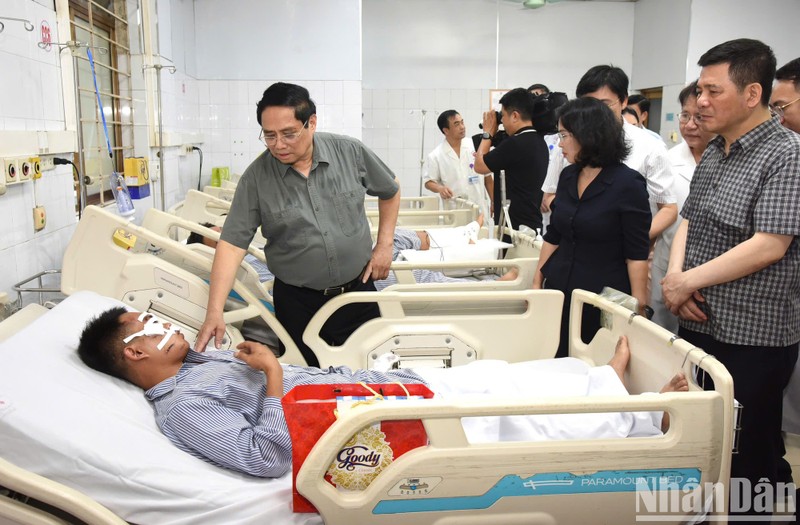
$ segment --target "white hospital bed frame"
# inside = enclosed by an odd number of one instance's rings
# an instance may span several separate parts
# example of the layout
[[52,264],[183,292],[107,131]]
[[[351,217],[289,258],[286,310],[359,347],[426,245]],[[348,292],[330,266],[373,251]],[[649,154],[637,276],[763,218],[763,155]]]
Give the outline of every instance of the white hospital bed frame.
[[[212,262],[209,253],[200,253],[173,240],[154,233],[94,206],[88,205],[65,252],[61,282],[62,292],[68,295],[76,291],[89,289],[124,302],[141,311],[151,311],[186,328],[185,334],[192,342],[205,318],[205,309],[208,302],[208,283],[195,273],[210,275]],[[255,271],[248,267],[237,273],[233,288],[246,304],[242,307],[226,311],[223,318],[229,326],[223,345],[233,347],[244,339],[233,325],[259,316],[277,335],[286,346],[286,351],[282,358],[284,362],[304,365],[305,361],[286,331],[261,300],[271,301],[268,294],[255,294],[252,290],[260,285]],[[149,242],[164,251],[158,256],[148,253],[136,253],[125,250],[113,242],[113,234],[120,228],[136,236],[138,242]],[[173,264],[162,258],[171,259],[179,264]]]
[[[716,391],[704,392],[692,381],[690,392],[643,396],[560,398],[544,400],[500,399],[466,403],[455,401],[410,401],[391,406],[365,405],[342,416],[321,438],[299,471],[297,489],[317,507],[327,525],[378,524],[461,524],[594,523],[599,516],[607,523],[634,523],[636,515],[637,493],[630,491],[593,491],[579,495],[573,491],[566,494],[536,495],[536,487],[567,479],[579,480],[622,472],[631,475],[656,476],[670,472],[700,471],[700,481],[728,484],[733,427],[733,385],[729,374],[717,360],[654,324],[593,294],[577,290],[573,295],[570,354],[593,364],[605,363],[619,335],[627,335],[632,349],[627,382],[631,394],[657,390],[680,369],[690,378],[693,365],[705,371],[714,380]],[[469,416],[636,411],[669,411],[672,423],[668,432],[660,437],[525,443],[470,444],[459,421]],[[362,492],[340,493],[323,479],[336,454],[356,431],[381,420],[422,419],[431,445],[413,450],[394,461]],[[0,485],[64,509],[91,525],[124,523],[89,498],[0,461]],[[464,339],[466,333],[477,339],[496,340],[497,332],[488,333],[473,325],[479,316],[468,315],[462,320],[448,315],[396,322],[399,332],[424,332],[426,324]],[[537,305],[531,317],[556,318],[561,310],[548,300],[559,292],[525,292],[484,293],[481,298],[488,303],[521,300]],[[588,346],[577,340],[583,302],[597,306],[611,316],[610,328],[603,328]],[[0,498],[0,516],[12,518],[14,523],[60,523],[7,498]],[[0,324],[0,334],[15,332],[40,313],[25,310]],[[429,494],[399,494],[397,486],[421,480],[435,484]],[[500,490],[498,500],[466,510],[449,510],[491,493]],[[530,316],[516,319],[516,332],[532,333]],[[391,294],[393,304],[412,294]],[[333,300],[341,302],[361,294],[347,294]],[[727,509],[725,493],[716,509]],[[428,296],[421,301],[442,300],[442,296]],[[469,294],[457,294],[467,301],[477,299]],[[662,523],[680,523],[686,515]],[[514,482],[509,493],[506,481]],[[537,294],[546,298],[538,304]]]

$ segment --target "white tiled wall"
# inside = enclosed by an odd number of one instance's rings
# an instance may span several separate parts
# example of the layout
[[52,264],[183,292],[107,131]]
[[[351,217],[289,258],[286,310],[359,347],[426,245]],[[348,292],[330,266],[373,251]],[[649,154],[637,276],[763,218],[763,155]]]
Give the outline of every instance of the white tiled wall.
[[[467,139],[481,131],[478,126],[482,120],[482,113],[489,108],[489,91],[478,89],[364,89],[362,93],[363,129],[363,142],[380,156],[394,172],[401,182],[401,191],[404,196],[416,196],[420,194],[421,162],[444,138],[436,123],[439,113],[453,108],[463,116],[467,127]],[[424,145],[423,140],[423,121],[424,125]]]
[[[5,29],[0,35],[0,130],[10,131],[64,130],[65,124],[60,69],[57,49],[43,50],[38,47],[41,22],[46,21],[51,27],[55,41],[56,18],[52,3],[30,0],[4,0],[0,5],[0,12],[3,16],[30,20],[36,26],[32,32],[25,31],[22,23],[7,21]],[[56,170],[47,171],[41,179],[8,186],[6,194],[0,197],[0,273],[0,292],[7,292],[14,298],[12,286],[42,270],[60,268],[64,249],[72,235],[76,223],[72,190],[72,172],[70,167],[59,166]],[[46,226],[41,232],[34,232],[32,210],[36,204],[44,205],[47,215]]]

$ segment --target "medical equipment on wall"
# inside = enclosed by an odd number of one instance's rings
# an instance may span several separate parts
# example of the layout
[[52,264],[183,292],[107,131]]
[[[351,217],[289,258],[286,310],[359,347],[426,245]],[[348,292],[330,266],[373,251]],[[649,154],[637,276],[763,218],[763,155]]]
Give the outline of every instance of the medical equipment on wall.
[[7,17],[0,16],[0,33],[2,33],[6,25],[1,20],[12,21],[17,21],[23,23],[26,31],[30,32],[34,30],[34,25],[30,21],[26,19]]
[[149,168],[147,159],[142,157],[124,158],[124,169],[125,181],[132,199],[141,199],[150,196],[150,185]]

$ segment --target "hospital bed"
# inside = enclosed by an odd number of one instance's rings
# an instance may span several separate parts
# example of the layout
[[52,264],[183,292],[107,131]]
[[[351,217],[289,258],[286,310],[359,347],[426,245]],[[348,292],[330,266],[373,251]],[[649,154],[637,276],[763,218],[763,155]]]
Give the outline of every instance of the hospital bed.
[[[94,206],[88,206],[85,211],[65,252],[62,268],[61,284],[62,292],[68,295],[81,290],[92,290],[120,300],[140,311],[151,311],[184,327],[187,339],[193,341],[205,318],[205,308],[208,303],[208,277],[211,271],[213,253],[207,247],[199,246],[189,249],[181,243],[159,235]],[[296,346],[265,303],[272,300],[258,280],[258,274],[246,264],[237,271],[233,289],[241,302],[229,302],[224,317],[228,327],[223,346],[233,347],[243,340],[240,330],[246,320],[260,319],[284,342],[286,349],[283,359],[286,363],[306,364]],[[113,240],[119,231],[136,237],[137,243],[152,245],[150,251],[124,248]]]
[[[552,523],[635,523],[637,515],[637,480],[647,480],[663,490],[664,479],[677,483],[679,497],[685,497],[691,480],[727,483],[733,434],[733,402],[731,377],[718,361],[650,322],[593,294],[575,291],[571,319],[571,354],[592,364],[606,363],[620,334],[627,334],[632,350],[627,383],[631,394],[656,391],[680,369],[689,377],[695,365],[713,377],[716,391],[703,392],[692,382],[691,392],[656,395],[609,396],[600,398],[494,399],[479,402],[411,401],[389,405],[365,405],[342,416],[321,438],[298,473],[297,489],[315,505],[327,525],[347,524]],[[319,515],[290,513],[291,476],[270,480],[256,479],[219,469],[175,449],[156,429],[150,409],[138,388],[84,368],[73,353],[78,334],[87,319],[117,302],[81,291],[47,313],[33,305],[0,324],[0,357],[5,365],[0,370],[0,435],[4,444],[0,453],[0,485],[66,510],[89,524],[147,523],[152,524],[217,523],[321,523]],[[527,340],[526,360],[554,355],[561,297],[557,291],[483,293],[484,306],[469,313],[414,316],[400,312],[410,294],[389,294],[393,319],[386,325],[363,325],[358,341],[348,341],[348,350],[361,351],[362,345],[391,333],[397,338],[448,334],[441,346],[467,344],[486,357],[501,357],[507,340],[498,337],[501,330],[511,331],[510,338]],[[475,444],[466,439],[460,418],[492,415],[650,411],[669,410],[672,425],[663,437]],[[430,444],[399,457],[363,491],[340,493],[323,479],[328,466],[353,433],[380,420],[422,419]],[[611,320],[588,345],[579,341],[580,315],[584,302],[601,308]],[[3,496],[0,500],[0,515],[16,523],[56,523],[35,519],[36,510]],[[498,313],[495,328],[487,330],[481,310],[508,309],[507,322]],[[413,302],[440,302],[443,296],[420,294]],[[447,300],[473,302],[475,295],[463,292]],[[688,516],[660,516],[663,523],[679,523]],[[726,509],[722,492],[717,509]],[[333,301],[353,300],[347,293]],[[426,484],[430,491],[408,489]]]
[[[399,211],[397,225],[418,229],[463,226],[476,219],[480,213],[478,206],[469,206],[453,210],[403,209]],[[229,210],[231,202],[206,193],[193,190],[189,190],[184,201],[178,203],[171,208],[169,212],[188,220],[200,223],[209,223],[221,227]],[[377,234],[377,227],[378,209],[369,209],[365,212],[370,223],[373,236]],[[263,239],[257,231],[257,239]]]

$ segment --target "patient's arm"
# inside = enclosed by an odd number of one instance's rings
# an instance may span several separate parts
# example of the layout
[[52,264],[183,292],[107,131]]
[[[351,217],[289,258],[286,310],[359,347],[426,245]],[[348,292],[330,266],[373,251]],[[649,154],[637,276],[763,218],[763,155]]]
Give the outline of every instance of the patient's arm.
[[282,398],[283,394],[283,369],[273,352],[264,345],[256,342],[249,341],[238,344],[237,351],[233,356],[243,361],[250,367],[265,373],[267,382],[266,389],[266,393],[267,397]]
[[279,477],[288,471],[291,466],[291,442],[280,399],[266,396],[259,419],[251,423],[241,413],[226,406],[222,400],[210,397],[199,396],[173,406],[161,425],[162,431],[179,448],[208,460],[222,467],[260,477]]

